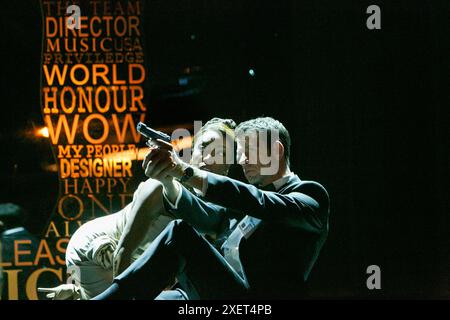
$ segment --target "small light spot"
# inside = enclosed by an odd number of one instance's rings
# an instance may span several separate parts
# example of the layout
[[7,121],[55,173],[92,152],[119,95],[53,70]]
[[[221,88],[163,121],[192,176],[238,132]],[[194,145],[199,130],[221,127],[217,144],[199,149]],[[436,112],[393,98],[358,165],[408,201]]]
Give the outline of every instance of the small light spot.
[[189,80],[187,79],[189,78],[180,78],[178,79],[178,83],[180,86],[184,86],[188,85]]
[[42,127],[44,128],[39,129],[37,134],[42,137],[48,138],[49,136],[49,132],[47,127]]
[[254,77],[255,75],[255,71],[253,69],[249,69],[248,73],[249,73],[250,76]]

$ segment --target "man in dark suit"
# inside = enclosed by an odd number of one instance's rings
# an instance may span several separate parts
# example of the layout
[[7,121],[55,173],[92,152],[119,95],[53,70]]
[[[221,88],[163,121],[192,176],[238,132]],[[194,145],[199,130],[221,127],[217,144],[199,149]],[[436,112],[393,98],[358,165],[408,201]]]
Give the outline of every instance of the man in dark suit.
[[[152,149],[143,163],[146,175],[162,182],[166,208],[181,220],[174,221],[164,230],[147,250],[144,255],[115,279],[111,287],[96,299],[123,299],[127,298],[146,299],[156,297],[175,275],[183,288],[188,288],[190,298],[211,299],[242,298],[302,298],[302,291],[328,233],[329,199],[326,191],[320,184],[310,181],[301,181],[299,177],[290,171],[290,135],[281,123],[271,118],[257,118],[240,124],[236,130],[238,159],[250,184],[246,184],[235,180],[191,167],[181,162],[168,144],[158,140],[158,147]],[[229,232],[220,251],[213,248],[192,226],[200,230],[222,234]],[[203,198],[194,195],[173,178],[178,178],[185,184],[202,192]],[[231,231],[229,221],[233,218],[240,221]]]

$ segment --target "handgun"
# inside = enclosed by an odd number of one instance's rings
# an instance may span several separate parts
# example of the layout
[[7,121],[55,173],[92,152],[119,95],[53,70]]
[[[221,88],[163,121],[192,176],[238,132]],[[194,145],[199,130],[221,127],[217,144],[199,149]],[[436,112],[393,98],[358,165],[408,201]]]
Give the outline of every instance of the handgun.
[[172,141],[171,140],[170,136],[162,132],[153,129],[141,122],[140,121],[137,125],[137,131],[146,138],[149,139],[155,139],[153,140],[160,139],[169,143]]

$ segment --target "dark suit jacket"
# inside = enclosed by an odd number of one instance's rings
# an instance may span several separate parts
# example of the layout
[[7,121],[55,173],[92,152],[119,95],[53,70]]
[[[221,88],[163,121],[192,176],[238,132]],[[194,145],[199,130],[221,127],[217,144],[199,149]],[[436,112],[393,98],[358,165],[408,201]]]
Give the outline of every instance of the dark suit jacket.
[[176,209],[166,208],[178,218],[184,219],[199,231],[223,234],[229,227],[230,219],[234,218],[240,220],[247,214],[262,220],[256,231],[247,239],[242,239],[240,246],[240,257],[251,288],[251,296],[259,298],[299,298],[303,296],[304,285],[324,243],[328,233],[329,205],[329,199],[327,191],[320,184],[310,181],[302,181],[296,176],[291,177],[288,182],[276,192],[263,191],[252,185],[208,172],[208,188],[204,199],[199,198],[183,188],[181,198]]

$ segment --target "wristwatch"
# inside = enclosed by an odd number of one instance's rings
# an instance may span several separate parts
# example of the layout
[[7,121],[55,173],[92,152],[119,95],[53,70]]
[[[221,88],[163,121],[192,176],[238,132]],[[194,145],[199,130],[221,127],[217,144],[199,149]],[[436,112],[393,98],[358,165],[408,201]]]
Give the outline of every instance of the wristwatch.
[[182,177],[178,180],[182,183],[184,183],[188,180],[194,175],[194,171],[192,167],[188,166],[184,171]]

